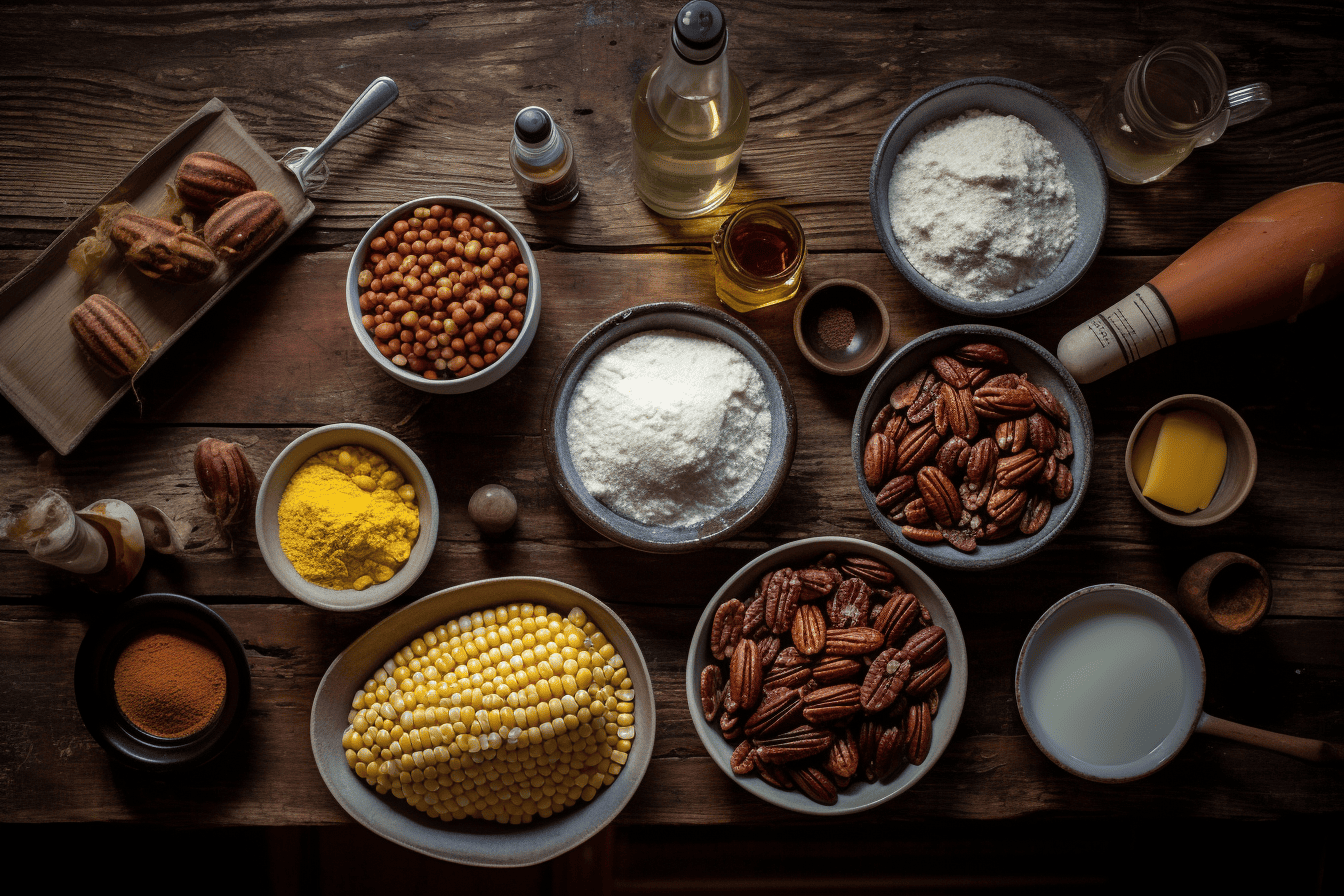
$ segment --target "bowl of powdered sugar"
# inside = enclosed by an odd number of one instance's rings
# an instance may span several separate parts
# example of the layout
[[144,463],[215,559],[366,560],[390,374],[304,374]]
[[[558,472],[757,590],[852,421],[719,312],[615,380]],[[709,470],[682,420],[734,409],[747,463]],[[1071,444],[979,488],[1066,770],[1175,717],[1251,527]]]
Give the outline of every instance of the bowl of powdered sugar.
[[955,81],[932,90],[910,104],[890,126],[879,145],[870,174],[870,200],[877,233],[888,257],[912,285],[936,304],[963,314],[992,317],[1020,314],[1050,303],[1076,284],[1090,266],[1100,247],[1108,208],[1108,187],[1103,160],[1087,129],[1073,113],[1044,91],[1025,83],[995,76]]
[[557,374],[543,417],[547,462],[553,482],[573,511],[598,532],[617,543],[649,552],[672,553],[701,549],[741,531],[763,513],[781,489],[792,460],[796,436],[796,412],[789,384],[776,356],[756,334],[726,314],[700,305],[668,302],[637,306],[608,318],[578,342]]

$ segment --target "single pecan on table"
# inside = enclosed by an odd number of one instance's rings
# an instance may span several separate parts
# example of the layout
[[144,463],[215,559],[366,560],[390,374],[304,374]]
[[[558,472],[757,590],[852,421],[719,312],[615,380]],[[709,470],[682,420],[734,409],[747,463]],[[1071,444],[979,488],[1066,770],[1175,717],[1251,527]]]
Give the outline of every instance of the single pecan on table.
[[[755,595],[745,604],[733,597],[716,609],[710,637],[712,661],[700,670],[701,710],[734,748],[730,766],[736,775],[755,774],[774,787],[801,792],[818,803],[833,805],[856,778],[869,782],[888,779],[907,766],[922,764],[929,754],[940,689],[952,672],[945,631],[933,623],[927,608],[902,587],[894,569],[869,555],[825,555],[807,568],[778,568],[761,577]],[[758,631],[751,633],[752,607],[759,602]]]
[[1070,414],[1051,389],[1012,369],[1009,355],[1003,347],[987,343],[969,343],[937,356],[907,380],[897,385],[873,422],[864,454],[864,477],[880,511],[901,527],[903,537],[921,544],[947,543],[965,553],[975,553],[980,543],[1013,535],[1032,536],[1046,527],[1054,506],[1072,496]]

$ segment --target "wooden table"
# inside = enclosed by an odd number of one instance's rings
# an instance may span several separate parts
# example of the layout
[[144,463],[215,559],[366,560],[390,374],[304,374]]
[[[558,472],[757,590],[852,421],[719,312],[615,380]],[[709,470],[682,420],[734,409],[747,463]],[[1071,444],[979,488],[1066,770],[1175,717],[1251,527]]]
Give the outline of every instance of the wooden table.
[[[1045,345],[1140,284],[1226,218],[1283,189],[1344,176],[1344,43],[1330,37],[1344,22],[1337,5],[1198,2],[1162,9],[1092,1],[1034,4],[726,3],[733,65],[748,86],[753,115],[738,182],[728,204],[704,218],[679,223],[653,216],[632,192],[628,106],[638,79],[662,54],[674,3],[297,3],[26,6],[0,10],[7,57],[0,98],[0,280],[14,276],[163,136],[214,95],[224,100],[263,147],[277,155],[319,139],[372,78],[388,74],[400,84],[400,101],[328,156],[332,172],[313,220],[194,328],[138,385],[143,408],[125,399],[70,456],[59,457],[11,406],[0,406],[1,499],[45,486],[65,487],[77,502],[112,496],[166,508],[196,550],[150,561],[128,594],[163,591],[193,595],[218,609],[245,643],[255,687],[246,737],[209,771],[165,788],[115,768],[80,723],[71,683],[74,654],[89,623],[116,603],[8,545],[0,551],[0,652],[10,679],[0,691],[0,809],[8,820],[225,826],[328,825],[349,821],[320,782],[306,743],[310,696],[332,657],[377,620],[424,593],[485,577],[521,574],[559,578],[606,599],[635,631],[655,679],[659,718],[654,762],[621,825],[816,825],[751,799],[711,764],[691,726],[681,678],[688,640],[704,604],[728,575],[767,548],[810,535],[846,535],[884,542],[860,501],[848,449],[849,427],[866,378],[836,379],[808,367],[791,339],[792,304],[742,317],[780,356],[797,398],[800,437],[786,488],[763,519],[733,540],[693,556],[657,557],[614,546],[591,531],[566,508],[545,473],[539,419],[553,373],[577,339],[614,311],[651,300],[682,299],[716,307],[708,240],[726,213],[755,198],[783,202],[801,218],[809,243],[806,282],[842,275],[870,284],[889,305],[893,348],[960,317],[938,310],[901,279],[878,247],[868,206],[868,169],[880,135],[910,100],[947,80],[991,73],[1034,83],[1083,116],[1108,75],[1162,40],[1182,35],[1209,43],[1237,83],[1264,79],[1275,91],[1271,112],[1198,152],[1159,185],[1114,188],[1103,252],[1082,282],[1054,305],[1005,323]],[[1105,788],[1055,768],[1028,739],[1013,702],[1013,666],[1024,636],[1045,607],[1082,585],[1121,580],[1169,597],[1187,565],[1212,551],[1239,550],[1259,559],[1274,577],[1274,605],[1264,625],[1241,639],[1200,635],[1209,674],[1206,708],[1213,714],[1271,730],[1344,742],[1344,524],[1344,417],[1336,408],[1343,302],[1291,323],[1175,347],[1085,388],[1096,428],[1095,473],[1079,513],[1057,542],[1020,565],[978,575],[927,569],[955,605],[970,647],[970,695],[948,754],[918,787],[863,820],[1200,819],[1317,820],[1337,825],[1344,807],[1344,777],[1334,770],[1210,737],[1196,737],[1167,769],[1139,783]],[[250,528],[230,550],[216,541],[191,470],[192,448],[205,435],[242,443],[260,473],[298,433],[339,420],[384,427],[414,447],[432,472],[443,509],[434,559],[411,593],[381,610],[344,615],[318,611],[289,598],[265,568]],[[547,279],[542,328],[528,355],[505,380],[471,395],[435,398],[401,387],[373,365],[353,338],[341,289],[351,249],[374,218],[401,201],[439,191],[475,196],[505,213],[530,240]],[[1140,413],[1179,391],[1210,394],[1238,408],[1256,436],[1261,473],[1247,503],[1225,523],[1192,531],[1160,524],[1133,501],[1121,467],[1126,439]],[[525,104],[545,105],[575,140],[584,194],[572,209],[540,215],[521,204],[506,161],[511,116]],[[465,514],[468,495],[491,481],[512,488],[522,508],[515,531],[483,539]]]

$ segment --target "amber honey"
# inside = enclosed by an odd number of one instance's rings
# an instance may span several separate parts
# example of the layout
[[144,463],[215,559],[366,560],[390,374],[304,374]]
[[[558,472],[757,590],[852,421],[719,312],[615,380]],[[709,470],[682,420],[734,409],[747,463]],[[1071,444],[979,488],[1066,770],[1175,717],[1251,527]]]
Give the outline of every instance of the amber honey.
[[716,293],[723,303],[735,311],[746,312],[789,300],[796,295],[801,284],[806,248],[805,235],[797,219],[784,208],[768,203],[754,203],[739,210],[725,220],[715,235],[713,242]]

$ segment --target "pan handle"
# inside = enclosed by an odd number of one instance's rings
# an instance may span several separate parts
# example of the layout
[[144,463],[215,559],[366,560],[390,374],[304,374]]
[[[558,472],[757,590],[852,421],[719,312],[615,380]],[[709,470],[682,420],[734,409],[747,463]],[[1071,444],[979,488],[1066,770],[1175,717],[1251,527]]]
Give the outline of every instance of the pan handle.
[[300,149],[292,150],[280,162],[294,174],[305,193],[321,185],[318,181],[325,182],[325,176],[313,178],[313,172],[320,164],[327,150],[374,118],[397,99],[399,91],[394,80],[384,75],[373,81],[354,102],[346,113],[317,147],[306,151]]
[[1292,736],[1263,730],[1225,720],[1202,713],[1195,729],[1201,733],[1213,735],[1280,752],[1308,761],[1335,764],[1344,763],[1344,746],[1326,741]]

